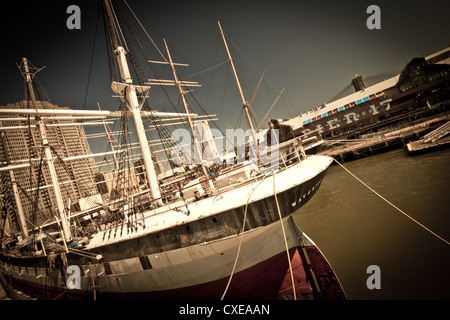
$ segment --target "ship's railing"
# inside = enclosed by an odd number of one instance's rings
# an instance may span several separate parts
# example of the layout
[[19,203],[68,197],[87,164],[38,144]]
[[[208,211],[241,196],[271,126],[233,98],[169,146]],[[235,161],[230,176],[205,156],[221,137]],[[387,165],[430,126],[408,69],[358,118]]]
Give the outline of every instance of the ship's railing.
[[[267,165],[259,164],[257,167],[258,171],[251,174],[245,179],[241,180],[239,179],[232,183],[223,187],[211,189],[204,196],[214,197],[218,195],[222,192],[259,180],[280,170],[293,166],[306,159],[306,155],[302,145],[295,141],[283,145],[279,151],[279,162],[275,165]],[[159,208],[153,205],[158,199],[153,199],[131,209],[124,209],[124,206],[118,208],[119,214],[115,216],[126,218],[119,221],[109,221],[101,227],[102,230],[114,228],[124,223],[131,225],[140,225],[144,224],[144,219],[149,216],[162,214],[169,210],[178,210],[187,214],[186,205],[200,199],[193,197],[187,198],[178,196],[171,199],[165,195],[165,206],[167,206],[167,210],[156,210]],[[235,164],[228,166],[222,168],[218,174],[221,175],[232,174],[247,169],[256,167],[256,162],[248,162],[240,164]],[[206,179],[215,182],[217,175],[209,175],[211,176],[195,184],[190,185],[190,187],[197,186],[204,187]],[[136,203],[139,201],[135,198]]]
[[[103,230],[113,228],[124,223],[136,225],[144,223],[144,219],[150,215],[158,215],[170,210],[175,210],[184,208],[186,204],[191,203],[205,197],[215,196],[244,184],[251,183],[263,177],[297,164],[307,158],[302,144],[296,139],[283,143],[279,148],[270,150],[277,153],[278,159],[265,164],[257,161],[247,161],[240,163],[228,165],[224,164],[211,169],[209,177],[197,177],[198,182],[190,185],[190,187],[197,187],[205,191],[201,197],[192,196],[188,197],[180,195],[180,191],[186,191],[179,188],[175,181],[172,188],[168,187],[167,193],[163,193],[161,199],[152,199],[148,194],[148,190],[143,190],[138,194],[128,195],[123,199],[118,199],[114,201],[108,214],[99,216],[93,220],[96,229]],[[240,179],[230,179],[230,183],[226,183],[222,187],[217,187],[218,178],[222,178],[227,175],[232,176],[245,172]],[[157,200],[164,200],[164,205],[168,210],[159,210],[156,204]],[[213,188],[208,188],[208,181],[211,181]]]
[[[226,187],[219,187],[209,190],[210,193],[204,194],[209,196],[209,195],[252,181],[259,176],[273,173],[298,163],[306,158],[305,150],[299,140],[292,140],[283,144],[280,148],[269,150],[269,156],[271,156],[270,151],[275,152],[278,158],[273,161],[259,162],[255,159],[252,159],[255,161],[246,161],[243,163],[239,163],[228,165],[224,164],[215,166],[210,168],[209,177],[205,177],[196,183],[188,185],[191,189],[197,186],[205,186],[208,179],[215,185],[218,179],[218,178],[230,176],[239,172],[246,172],[247,174],[242,175],[243,179],[239,179],[226,185]],[[165,195],[166,199],[180,191],[178,189]],[[174,202],[178,201],[180,197],[176,196]],[[185,202],[191,199],[185,198]]]

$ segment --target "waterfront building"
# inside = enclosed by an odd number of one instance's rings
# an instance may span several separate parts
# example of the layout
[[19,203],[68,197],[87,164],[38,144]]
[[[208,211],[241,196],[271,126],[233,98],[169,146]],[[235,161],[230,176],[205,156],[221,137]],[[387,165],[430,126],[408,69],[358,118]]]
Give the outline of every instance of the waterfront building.
[[[0,192],[2,196],[0,207],[5,223],[5,231],[14,233],[19,230],[19,225],[16,220],[17,205],[11,192],[12,179],[16,180],[21,202],[29,229],[35,225],[39,225],[55,216],[57,208],[56,201],[49,170],[45,163],[43,149],[43,140],[38,128],[36,118],[32,116],[23,116],[15,114],[1,114],[0,119],[2,138],[2,143],[0,143],[0,160],[3,166],[10,165],[27,165],[31,161],[32,165],[15,170],[12,177],[10,170],[0,172]],[[93,158],[82,158],[70,159],[77,156],[90,154],[89,147],[83,127],[71,116],[46,116],[44,120],[48,142],[52,147],[52,155],[59,180],[61,184],[61,191],[68,212],[96,205],[100,200],[94,179],[97,171]],[[31,101],[22,101],[0,107],[2,109],[27,109],[31,107]],[[47,101],[35,101],[35,109],[68,109],[70,108],[56,106]]]
[[272,119],[271,122],[282,132],[289,132],[281,136],[282,140],[300,136],[304,139],[315,137],[325,139],[345,139],[358,138],[365,134],[373,134],[382,129],[420,118],[434,116],[447,110],[450,99],[449,83],[450,77],[450,47],[429,56],[412,59],[399,74],[367,87],[362,76],[355,76],[351,83],[355,91],[348,95],[315,108],[290,119]]

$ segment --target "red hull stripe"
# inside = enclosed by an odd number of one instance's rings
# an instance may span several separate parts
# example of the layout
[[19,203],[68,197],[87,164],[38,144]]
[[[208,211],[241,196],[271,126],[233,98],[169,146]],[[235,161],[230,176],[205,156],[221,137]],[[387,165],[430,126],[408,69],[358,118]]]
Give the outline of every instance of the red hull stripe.
[[[234,274],[225,299],[293,299],[292,285],[286,252],[282,252],[252,267]],[[220,300],[228,281],[228,277],[210,282],[192,286],[168,290],[144,292],[96,292],[96,299],[114,299],[118,300],[135,299],[152,299],[169,300],[173,299],[190,300]],[[67,290],[14,278],[10,280],[13,287],[26,293],[44,300],[57,299],[79,300],[84,299],[93,299],[94,295],[93,291],[88,292],[83,290]],[[310,277],[304,267],[304,261],[300,248],[292,248],[290,252],[292,268],[293,268],[297,299],[312,299],[318,296],[311,285]],[[308,256],[317,256],[310,261],[314,269],[332,271],[331,267],[317,248],[311,246],[308,251]],[[340,298],[339,295],[330,292],[325,298]],[[335,278],[336,287],[332,290],[342,292],[339,283]]]

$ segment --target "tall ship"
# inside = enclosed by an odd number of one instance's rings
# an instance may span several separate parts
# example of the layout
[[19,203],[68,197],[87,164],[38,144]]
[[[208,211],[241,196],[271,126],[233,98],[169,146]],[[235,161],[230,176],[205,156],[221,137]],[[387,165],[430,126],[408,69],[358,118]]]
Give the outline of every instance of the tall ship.
[[325,140],[334,140],[355,139],[373,136],[396,127],[416,121],[433,117],[445,116],[450,104],[450,47],[425,57],[413,58],[399,73],[394,76],[366,87],[364,76],[355,75],[350,84],[342,90],[341,94],[353,88],[354,92],[343,97],[336,99],[289,119],[271,119],[272,126],[280,130],[280,140],[286,141],[294,137],[301,137],[305,143],[319,145]]
[[[330,264],[317,246],[296,224],[292,215],[313,197],[319,188],[332,159],[324,156],[307,155],[297,139],[279,146],[274,135],[270,144],[257,144],[254,131],[249,131],[247,146],[230,157],[218,152],[209,133],[208,120],[190,110],[185,98],[186,88],[197,84],[180,79],[166,44],[166,55],[160,63],[168,65],[173,72],[173,80],[145,79],[136,63],[117,4],[105,0],[102,5],[111,69],[118,72],[110,87],[120,100],[120,110],[75,110],[57,107],[36,98],[35,74],[41,69],[34,68],[25,57],[19,65],[26,84],[26,100],[15,105],[0,108],[1,156],[1,237],[0,270],[1,283],[41,299],[345,299],[345,293]],[[175,86],[185,109],[184,113],[159,112],[149,108],[146,102],[151,85]],[[83,127],[88,125],[103,125],[111,150],[101,154],[91,154]],[[169,121],[187,123],[191,137],[201,137],[187,147],[171,142],[163,125]],[[97,170],[93,157],[113,156],[113,169],[108,173]],[[108,130],[109,118],[120,120],[120,144],[113,146],[114,133]],[[165,144],[170,169],[164,171],[159,154],[153,150],[154,144]],[[247,116],[248,109],[220,23],[220,29]],[[143,119],[150,119],[150,125],[162,135],[158,142],[148,140]],[[138,142],[131,142],[129,124],[135,132]],[[129,61],[133,67],[137,83],[131,77]],[[188,158],[190,149],[197,161]],[[253,124],[248,116],[249,128]]]

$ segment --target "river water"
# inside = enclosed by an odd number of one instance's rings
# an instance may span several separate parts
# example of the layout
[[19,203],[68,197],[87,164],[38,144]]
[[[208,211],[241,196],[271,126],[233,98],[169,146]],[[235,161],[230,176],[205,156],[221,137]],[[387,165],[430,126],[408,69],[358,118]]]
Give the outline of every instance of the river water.
[[[349,299],[450,299],[450,246],[413,222],[373,193],[338,165],[332,165],[327,173],[318,192],[307,204],[294,214],[295,219],[300,228],[313,239],[332,265]],[[403,150],[397,150],[344,164],[345,167],[396,206],[446,240],[450,242],[450,149],[415,156],[407,156]],[[367,268],[373,264],[380,268],[379,279],[380,289],[368,289],[366,282],[373,272],[367,273]]]

